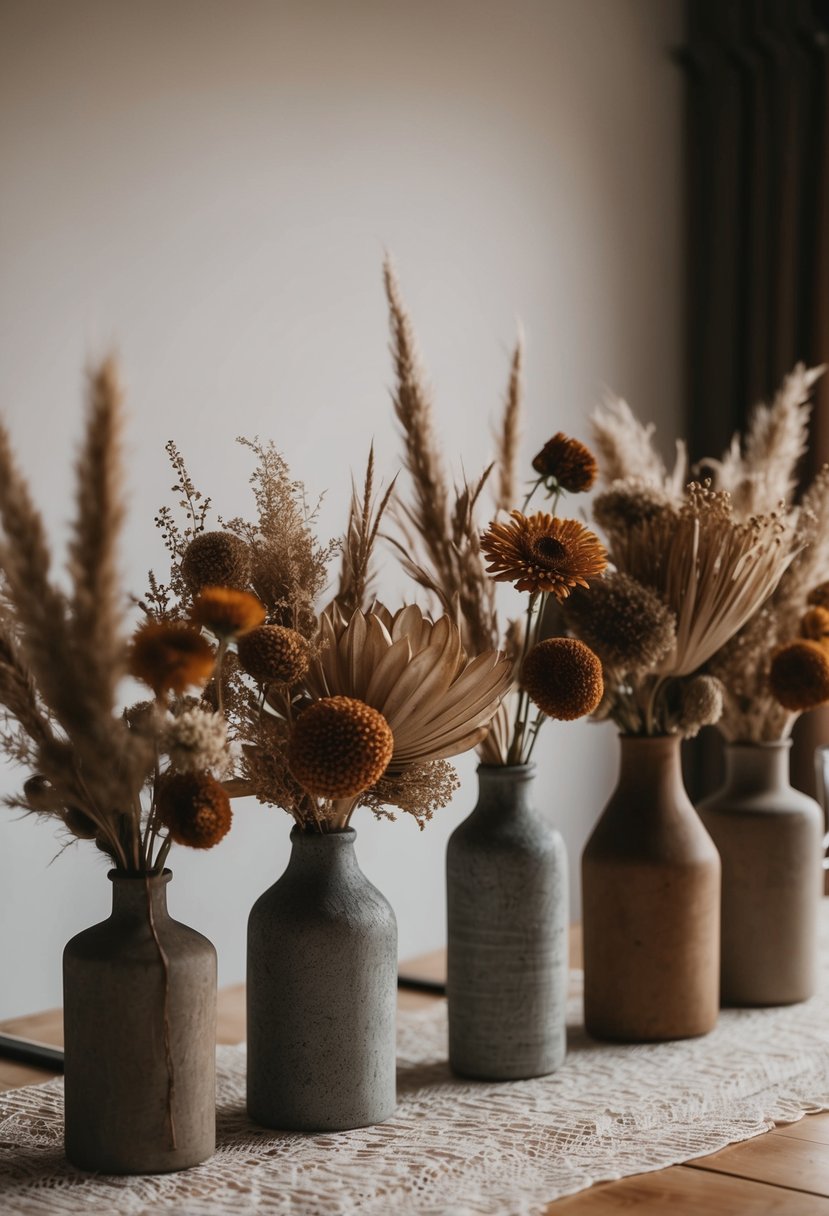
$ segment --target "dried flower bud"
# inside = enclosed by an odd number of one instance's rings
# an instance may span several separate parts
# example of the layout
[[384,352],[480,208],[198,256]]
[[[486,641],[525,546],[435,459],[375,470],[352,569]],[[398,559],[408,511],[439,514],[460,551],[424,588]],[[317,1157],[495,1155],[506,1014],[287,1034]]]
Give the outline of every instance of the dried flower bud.
[[230,638],[247,632],[262,624],[266,615],[265,607],[257,597],[248,592],[222,586],[206,586],[195,599],[191,612],[191,618],[194,623],[207,629],[220,638]]
[[250,548],[246,542],[232,533],[224,531],[210,531],[197,534],[186,548],[181,565],[181,573],[191,590],[195,593],[208,586],[220,586],[241,589],[246,588],[250,581],[252,560]]
[[199,707],[194,707],[185,710],[172,720],[165,734],[163,745],[173,768],[180,772],[203,772],[207,770],[224,771],[228,764],[227,742],[225,721],[220,715]]
[[213,649],[198,631],[184,624],[148,622],[135,632],[129,654],[129,669],[131,674],[151,687],[158,697],[165,689],[181,694],[188,686],[201,686],[211,677],[215,659]]
[[232,813],[228,795],[219,783],[207,773],[167,773],[160,779],[156,797],[156,807],[162,823],[166,826],[173,841],[194,848],[210,848],[219,842],[231,827]]
[[575,593],[565,606],[565,619],[574,633],[596,652],[605,667],[628,673],[636,673],[654,670],[658,664],[674,647],[676,640],[676,619],[673,613],[654,591],[626,574],[615,572],[592,584],[589,591]]
[[769,686],[773,696],[787,709],[793,712],[802,712],[814,708],[829,700],[829,653],[820,645],[812,641],[802,640],[783,645],[773,654],[769,675]]
[[374,784],[386,770],[393,752],[393,734],[386,719],[375,709],[356,699],[340,696],[313,701],[298,717],[289,743],[288,766],[295,779],[311,794],[324,798],[345,798],[355,796]]
[[68,807],[63,816],[64,824],[71,833],[78,838],[87,840],[96,839],[98,828],[94,821],[82,810],[76,807]]
[[801,620],[800,629],[801,636],[805,638],[819,642],[829,637],[829,608],[817,605],[807,609]]
[[520,676],[521,686],[541,711],[549,717],[561,720],[574,720],[592,712],[601,701],[604,689],[601,662],[589,647],[577,639],[557,637],[544,640],[532,648],[525,659]]
[[49,780],[42,775],[36,774],[26,780],[23,787],[23,792],[27,803],[32,810],[38,812],[53,812],[61,809],[62,801],[59,795]]
[[241,667],[258,682],[263,684],[272,683],[292,685],[302,679],[309,667],[310,655],[307,641],[296,630],[276,625],[263,625],[243,635],[237,643],[237,653]]
[[717,678],[707,675],[701,675],[693,678],[683,685],[680,716],[678,725],[680,734],[686,738],[696,737],[702,727],[715,724],[720,719],[723,709],[723,686]]
[[598,465],[591,451],[581,442],[559,432],[548,441],[532,461],[532,467],[545,481],[551,490],[561,489],[565,491],[575,493],[587,491],[592,487],[598,474]]

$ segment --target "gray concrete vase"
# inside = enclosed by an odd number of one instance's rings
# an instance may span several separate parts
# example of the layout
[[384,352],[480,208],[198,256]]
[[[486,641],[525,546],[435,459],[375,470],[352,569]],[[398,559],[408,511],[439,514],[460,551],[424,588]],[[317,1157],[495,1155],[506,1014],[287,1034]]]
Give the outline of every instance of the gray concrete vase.
[[356,833],[350,829],[328,833],[305,832],[296,827],[291,832],[292,852],[284,875],[253,905],[248,927],[247,1015],[248,1019],[248,1111],[251,1119],[269,1128],[299,1131],[337,1131],[380,1123],[392,1115],[396,1105],[396,1012],[397,926],[391,906],[360,870],[354,848]]
[[721,1001],[725,1005],[748,1006],[778,1005],[803,1001],[814,993],[817,981],[818,921],[823,883],[822,860],[823,814],[816,801],[792,787],[789,780],[790,740],[755,744],[732,744],[725,746],[726,785],[699,805],[699,814],[719,850],[722,863]]
[[64,951],[65,1145],[68,1160],[80,1169],[113,1174],[154,1174],[184,1169],[206,1160],[215,1148],[216,952],[208,939],[168,916],[165,891],[171,875],[168,870],[152,878],[111,871],[113,901],[111,917],[71,938]]
[[477,1079],[510,1080],[551,1074],[562,1064],[566,1049],[565,1021],[568,973],[568,877],[565,847],[560,834],[541,816],[532,799],[534,766],[482,766],[478,768],[479,796],[473,812],[453,833],[448,844],[446,864],[448,928],[447,979],[450,1065],[457,1074]]

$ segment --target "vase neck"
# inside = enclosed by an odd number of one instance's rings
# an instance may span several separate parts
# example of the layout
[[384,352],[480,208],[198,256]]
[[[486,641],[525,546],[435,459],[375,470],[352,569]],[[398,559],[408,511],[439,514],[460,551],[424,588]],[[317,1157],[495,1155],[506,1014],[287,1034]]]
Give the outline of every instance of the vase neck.
[[727,744],[725,749],[726,787],[733,793],[752,793],[760,791],[783,790],[790,788],[789,767],[791,739],[768,743]]
[[[659,795],[681,795],[684,802],[690,803],[685,792],[681,769],[680,736],[633,736],[619,735],[621,748],[619,786],[632,798],[642,797],[644,806],[657,807],[664,803]],[[663,804],[671,805],[669,799]]]
[[171,871],[165,870],[159,875],[133,875],[114,870],[108,874],[112,885],[112,918],[123,921],[136,919],[148,924],[150,911],[154,921],[159,922],[168,919],[167,900],[167,884],[172,876]]
[[479,795],[474,814],[480,819],[492,817],[501,820],[509,817],[518,818],[534,813],[531,801],[531,794],[535,773],[535,765],[480,765],[477,770],[479,786]]
[[292,849],[287,870],[291,875],[308,879],[336,874],[351,874],[360,872],[354,847],[356,832],[352,829],[325,833],[304,831],[295,826],[291,832]]

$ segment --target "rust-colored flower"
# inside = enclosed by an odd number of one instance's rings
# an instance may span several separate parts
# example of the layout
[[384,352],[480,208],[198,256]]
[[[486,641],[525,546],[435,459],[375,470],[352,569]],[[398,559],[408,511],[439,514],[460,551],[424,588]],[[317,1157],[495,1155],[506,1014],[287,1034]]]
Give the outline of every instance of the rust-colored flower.
[[799,640],[784,645],[777,649],[772,658],[769,675],[769,686],[773,695],[785,709],[795,712],[803,712],[814,708],[829,700],[829,652],[815,641]]
[[251,630],[239,638],[237,645],[238,658],[243,669],[259,683],[275,683],[289,685],[296,683],[305,675],[309,667],[310,655],[307,641],[295,630],[277,625],[266,624]]
[[607,564],[606,552],[594,533],[576,520],[559,519],[543,512],[525,516],[519,511],[513,511],[509,523],[493,522],[481,539],[481,548],[490,564],[486,569],[496,580],[512,582],[519,591],[550,592],[560,600],[564,600],[575,586],[589,587],[588,580],[602,574]]
[[829,580],[818,585],[811,590],[807,597],[807,603],[824,608],[829,609]]
[[811,640],[818,641],[829,639],[829,608],[815,605],[807,609],[801,620],[800,629],[801,636]]
[[354,698],[338,696],[314,701],[298,717],[289,743],[288,766],[295,779],[311,794],[325,798],[342,798],[353,797],[370,787],[383,775],[391,759],[393,750],[393,735],[387,721],[380,712]]
[[553,490],[558,489],[573,493],[584,492],[592,487],[598,474],[598,465],[591,451],[581,442],[558,431],[532,460],[532,467]]
[[520,675],[521,686],[541,711],[549,717],[567,721],[574,720],[592,712],[602,699],[604,689],[601,662],[589,647],[575,638],[555,637],[541,641],[531,649],[523,663]]
[[265,607],[257,597],[248,592],[223,586],[204,587],[195,600],[191,612],[191,618],[196,624],[206,628],[220,638],[230,638],[247,632],[262,624],[266,615]]
[[229,797],[220,783],[207,773],[176,772],[167,774],[160,779],[156,800],[158,814],[174,842],[194,848],[206,849],[215,845],[226,835],[231,826],[232,814]]
[[212,674],[215,660],[214,650],[199,631],[185,624],[149,622],[136,631],[129,652],[129,670],[131,674],[151,687],[157,696],[168,690],[181,694],[187,687],[204,685]]
[[252,561],[251,552],[247,543],[235,534],[224,531],[199,532],[189,544],[182,559],[181,572],[190,589],[195,593],[210,585],[243,589],[250,583]]

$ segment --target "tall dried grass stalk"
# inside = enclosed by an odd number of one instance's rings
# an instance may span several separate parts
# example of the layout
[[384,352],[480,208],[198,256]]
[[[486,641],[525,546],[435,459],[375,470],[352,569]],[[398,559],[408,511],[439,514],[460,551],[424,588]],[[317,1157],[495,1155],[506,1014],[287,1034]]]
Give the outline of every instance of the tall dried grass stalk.
[[378,505],[374,504],[374,473],[375,469],[374,448],[372,443],[369,454],[361,497],[352,479],[352,491],[347,528],[343,544],[339,586],[336,599],[342,610],[347,613],[367,608],[373,581],[371,566],[374,548],[381,522],[394,492],[396,477],[391,481]]
[[523,337],[520,333],[513,351],[503,415],[500,428],[496,433],[498,481],[495,505],[496,511],[509,512],[518,500],[517,463],[523,407]]

